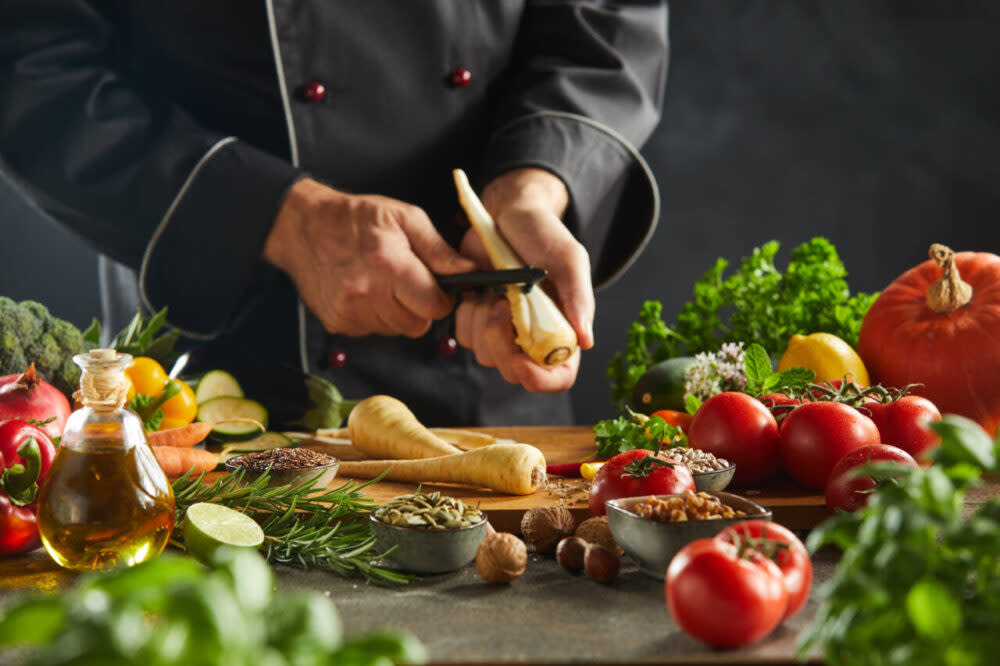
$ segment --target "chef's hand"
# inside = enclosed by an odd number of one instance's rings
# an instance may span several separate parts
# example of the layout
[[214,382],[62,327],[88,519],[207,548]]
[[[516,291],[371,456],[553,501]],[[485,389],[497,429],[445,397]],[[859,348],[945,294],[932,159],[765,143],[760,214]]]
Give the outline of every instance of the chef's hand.
[[432,273],[449,274],[473,270],[476,263],[459,255],[441,238],[422,208],[377,195],[352,195],[340,192],[308,178],[295,183],[278,213],[262,254],[264,259],[290,275],[303,301],[329,332],[357,336],[372,334],[418,338],[427,332],[433,320],[447,316],[455,301],[438,287]]
[[[553,288],[550,293],[576,332],[580,348],[589,350],[594,344],[592,329],[595,308],[588,253],[575,239],[560,219],[568,203],[568,193],[562,181],[547,170],[524,168],[505,173],[486,186],[481,198],[506,240],[526,264],[547,269],[547,283]],[[459,344],[473,351],[479,363],[487,367],[496,367],[507,382],[523,385],[526,390],[537,392],[561,392],[569,389],[575,381],[581,354],[575,353],[564,363],[553,368],[543,368],[532,361],[516,344],[509,303],[503,295],[465,293],[456,314],[456,338]],[[470,228],[462,242],[461,254],[475,258],[480,269],[491,269],[492,265],[476,232]]]

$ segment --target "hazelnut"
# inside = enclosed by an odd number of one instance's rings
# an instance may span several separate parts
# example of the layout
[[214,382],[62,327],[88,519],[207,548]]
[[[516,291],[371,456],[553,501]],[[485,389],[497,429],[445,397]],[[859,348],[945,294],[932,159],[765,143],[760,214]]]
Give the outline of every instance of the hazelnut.
[[574,535],[590,543],[596,544],[600,545],[616,554],[620,555],[624,552],[616,543],[609,527],[607,517],[605,516],[587,518],[577,527]]
[[527,551],[523,542],[514,535],[509,533],[498,532],[485,537],[478,548],[476,556],[476,568],[480,575],[486,582],[496,584],[509,582],[524,573],[527,560]]
[[564,507],[534,507],[525,512],[521,521],[521,531],[526,541],[538,553],[551,553],[560,540],[573,534],[576,526],[575,521],[570,511]]
[[620,563],[617,555],[608,549],[596,544],[591,544],[587,547],[584,559],[584,567],[587,575],[597,583],[609,583],[615,579],[619,571]]
[[578,572],[584,568],[584,558],[588,545],[586,541],[577,537],[568,537],[562,539],[559,543],[556,549],[556,559],[560,566],[568,571],[575,573]]

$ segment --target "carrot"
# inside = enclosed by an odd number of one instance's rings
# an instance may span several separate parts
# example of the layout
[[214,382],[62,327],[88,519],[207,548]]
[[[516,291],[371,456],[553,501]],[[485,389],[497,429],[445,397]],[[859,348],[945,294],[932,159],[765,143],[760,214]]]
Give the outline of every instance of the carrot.
[[256,424],[263,432],[265,428],[255,420],[244,418],[232,418],[210,423],[194,422],[185,426],[146,433],[150,446],[160,447],[190,448],[206,439],[214,427],[224,423],[237,422],[250,422]]
[[488,488],[499,492],[516,495],[527,495],[535,491],[546,479],[546,462],[543,454],[535,447],[525,444],[508,442],[495,444],[466,452],[418,460],[341,461],[339,471],[345,476],[357,478],[373,478],[386,471],[386,480],[415,482],[450,482]]
[[404,403],[388,395],[375,395],[360,401],[351,411],[348,418],[348,431],[354,447],[370,457],[385,459],[405,459],[428,458],[462,453],[460,449],[446,442],[432,433],[420,423]]
[[152,450],[158,462],[166,475],[171,478],[179,478],[189,471],[196,475],[211,471],[216,467],[218,461],[214,453],[201,449],[192,449],[167,446],[153,446]]

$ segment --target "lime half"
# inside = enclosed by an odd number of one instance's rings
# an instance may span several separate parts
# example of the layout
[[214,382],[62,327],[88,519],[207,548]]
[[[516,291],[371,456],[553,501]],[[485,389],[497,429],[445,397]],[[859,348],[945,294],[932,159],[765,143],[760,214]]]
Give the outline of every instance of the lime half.
[[250,517],[238,511],[221,505],[210,503],[195,503],[188,508],[183,522],[183,534],[188,551],[202,562],[207,561],[215,550],[221,546],[230,546],[251,548],[256,549],[264,542],[264,533],[260,526]]

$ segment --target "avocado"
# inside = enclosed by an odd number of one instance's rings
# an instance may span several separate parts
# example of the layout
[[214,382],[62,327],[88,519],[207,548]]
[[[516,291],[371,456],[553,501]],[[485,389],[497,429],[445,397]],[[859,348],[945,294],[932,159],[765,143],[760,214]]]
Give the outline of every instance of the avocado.
[[695,358],[686,356],[669,359],[649,366],[634,387],[632,397],[634,410],[647,414],[662,409],[667,409],[681,411],[685,411],[685,373],[695,362]]

